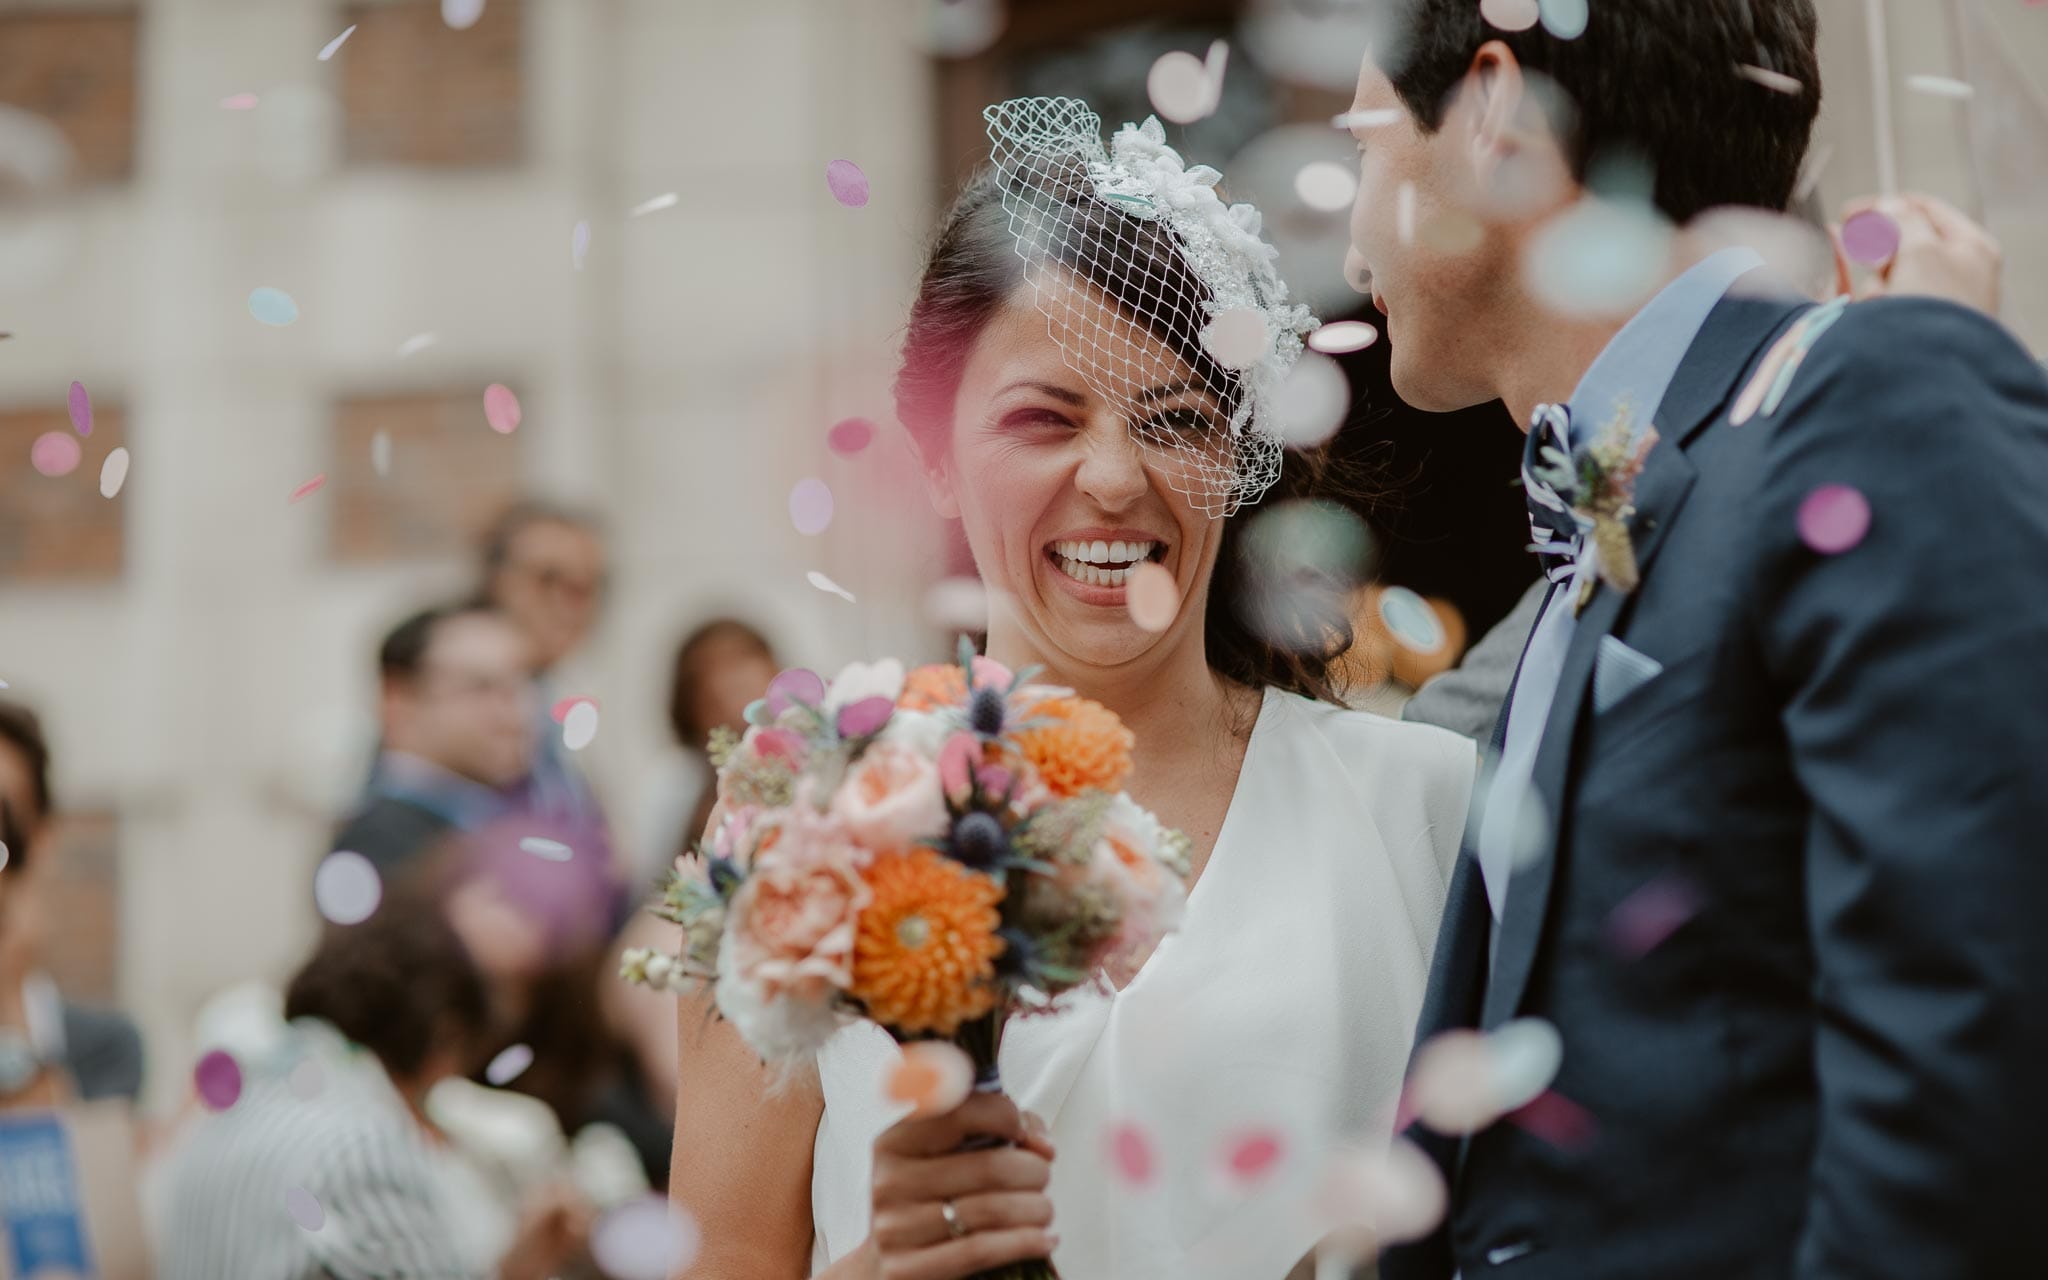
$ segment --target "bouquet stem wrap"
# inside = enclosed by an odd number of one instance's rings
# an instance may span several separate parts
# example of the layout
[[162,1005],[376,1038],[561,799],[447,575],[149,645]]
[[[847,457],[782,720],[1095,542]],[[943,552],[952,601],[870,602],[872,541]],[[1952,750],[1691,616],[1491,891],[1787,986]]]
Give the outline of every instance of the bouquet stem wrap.
[[[998,1060],[1004,1016],[998,1011],[963,1025],[955,1037],[955,1043],[969,1055],[975,1070],[975,1091],[979,1093],[1002,1093]],[[1058,1273],[1049,1260],[1026,1260],[976,1274],[973,1280],[1057,1280]],[[987,1150],[1006,1144],[1000,1139],[988,1137],[970,1139],[962,1145],[961,1151]]]

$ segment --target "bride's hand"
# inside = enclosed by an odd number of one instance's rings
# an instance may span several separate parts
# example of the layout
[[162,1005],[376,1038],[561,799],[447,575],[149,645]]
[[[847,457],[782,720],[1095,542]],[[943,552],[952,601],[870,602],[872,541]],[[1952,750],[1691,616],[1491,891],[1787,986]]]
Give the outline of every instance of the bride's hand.
[[[1027,1119],[1006,1095],[974,1094],[957,1109],[939,1116],[905,1119],[884,1133],[875,1145],[871,1240],[882,1280],[956,1280],[1016,1261],[1049,1257],[1058,1239],[1049,1232],[1054,1211],[1046,1193],[1054,1150],[1035,1117]],[[961,1144],[978,1137],[1000,1138],[1006,1145],[985,1150],[959,1151]]]

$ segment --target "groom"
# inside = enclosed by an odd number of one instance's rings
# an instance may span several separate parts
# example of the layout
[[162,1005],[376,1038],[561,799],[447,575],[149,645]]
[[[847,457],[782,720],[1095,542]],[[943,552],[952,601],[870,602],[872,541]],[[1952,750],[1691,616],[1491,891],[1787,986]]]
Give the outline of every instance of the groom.
[[[1550,587],[1495,740],[1501,763],[1452,884],[1419,1036],[1541,1018],[1562,1036],[1561,1070],[1537,1103],[1463,1140],[1411,1129],[1450,1183],[1448,1221],[1431,1237],[1385,1254],[1385,1280],[1908,1277],[1918,1280],[2048,1274],[2037,1189],[2048,1136],[2048,382],[2002,328],[1953,304],[1905,299],[1820,309],[1773,288],[1756,255],[1674,239],[1668,262],[1615,214],[1632,186],[1679,226],[1717,205],[1788,206],[1819,101],[1813,0],[1595,0],[1577,37],[1490,29],[1471,0],[1409,0],[1411,39],[1366,57],[1352,119],[1364,154],[1351,269],[1386,314],[1396,388],[1413,405],[1446,411],[1500,397],[1534,431],[1524,474]],[[1612,308],[1617,280],[1648,264],[1652,278]]]

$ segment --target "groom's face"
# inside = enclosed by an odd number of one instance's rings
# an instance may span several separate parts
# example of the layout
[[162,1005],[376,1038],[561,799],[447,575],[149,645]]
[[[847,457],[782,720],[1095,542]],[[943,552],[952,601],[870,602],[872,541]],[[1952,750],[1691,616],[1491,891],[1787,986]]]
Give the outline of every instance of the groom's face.
[[1352,216],[1347,278],[1384,314],[1395,390],[1409,404],[1431,411],[1451,411],[1494,399],[1485,355],[1496,346],[1493,327],[1513,293],[1516,260],[1504,228],[1484,216],[1469,106],[1455,105],[1435,131],[1422,129],[1369,51],[1362,63],[1352,115],[1360,156],[1360,182]]

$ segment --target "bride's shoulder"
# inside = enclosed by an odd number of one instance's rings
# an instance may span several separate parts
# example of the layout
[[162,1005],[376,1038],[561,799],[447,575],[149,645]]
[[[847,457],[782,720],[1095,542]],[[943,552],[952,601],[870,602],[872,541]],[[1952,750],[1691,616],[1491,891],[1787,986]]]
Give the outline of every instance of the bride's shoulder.
[[1323,741],[1334,757],[1360,784],[1374,790],[1424,794],[1461,807],[1470,790],[1478,765],[1478,748],[1471,739],[1436,726],[1413,723],[1276,691],[1273,696],[1288,721]]

